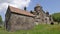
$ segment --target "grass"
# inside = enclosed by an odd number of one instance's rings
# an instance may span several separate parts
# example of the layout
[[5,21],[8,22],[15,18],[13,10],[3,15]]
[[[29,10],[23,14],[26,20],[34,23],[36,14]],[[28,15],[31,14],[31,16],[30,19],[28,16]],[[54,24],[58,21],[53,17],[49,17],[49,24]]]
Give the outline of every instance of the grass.
[[36,26],[32,29],[30,30],[21,30],[13,32],[9,32],[5,30],[3,29],[5,28],[0,28],[0,34],[60,34],[60,24],[58,25],[51,25],[45,24],[41,24]]

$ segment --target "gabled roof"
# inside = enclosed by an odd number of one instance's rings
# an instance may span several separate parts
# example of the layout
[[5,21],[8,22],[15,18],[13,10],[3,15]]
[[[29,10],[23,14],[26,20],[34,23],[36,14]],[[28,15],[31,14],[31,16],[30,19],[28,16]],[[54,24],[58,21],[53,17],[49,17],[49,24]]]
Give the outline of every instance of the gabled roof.
[[10,9],[11,13],[12,12],[25,15],[30,16],[36,16],[27,11],[23,10],[10,6],[7,7]]

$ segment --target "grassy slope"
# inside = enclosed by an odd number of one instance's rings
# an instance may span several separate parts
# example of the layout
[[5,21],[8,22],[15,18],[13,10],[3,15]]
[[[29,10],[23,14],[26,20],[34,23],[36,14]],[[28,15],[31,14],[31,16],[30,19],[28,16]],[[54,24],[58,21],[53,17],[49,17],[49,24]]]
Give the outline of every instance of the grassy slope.
[[0,29],[0,34],[60,34],[60,25],[43,25],[41,24],[35,27],[31,30],[22,30],[14,32],[9,32],[3,30],[5,29],[1,28]]

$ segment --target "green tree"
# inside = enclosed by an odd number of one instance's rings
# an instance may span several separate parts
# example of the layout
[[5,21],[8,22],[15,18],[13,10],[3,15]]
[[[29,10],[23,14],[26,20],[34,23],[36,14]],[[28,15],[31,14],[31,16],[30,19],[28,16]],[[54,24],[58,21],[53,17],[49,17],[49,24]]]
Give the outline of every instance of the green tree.
[[0,24],[2,24],[3,20],[2,22],[2,18],[0,14]]
[[60,13],[56,13],[52,14],[52,16],[54,21],[58,22],[59,25],[60,21]]

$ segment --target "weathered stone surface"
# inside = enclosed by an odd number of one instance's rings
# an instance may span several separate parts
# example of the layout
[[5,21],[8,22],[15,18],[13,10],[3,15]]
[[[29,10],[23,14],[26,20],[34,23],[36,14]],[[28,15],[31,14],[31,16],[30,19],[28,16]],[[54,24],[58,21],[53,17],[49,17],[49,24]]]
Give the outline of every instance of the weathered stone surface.
[[[11,14],[11,15],[10,19],[8,23],[10,23],[10,25],[11,27],[7,29],[10,29],[11,31],[14,30],[12,31],[16,30],[19,30],[24,29],[22,30],[32,29],[30,28],[34,27],[34,19],[31,17],[23,16],[23,15]],[[9,25],[8,24],[8,26],[9,26]]]
[[49,12],[47,12],[45,13],[42,8],[42,6],[37,5],[34,9],[34,11],[30,12],[35,15],[35,23],[38,24],[51,24],[49,23],[53,22],[53,20],[51,16],[50,18]]

